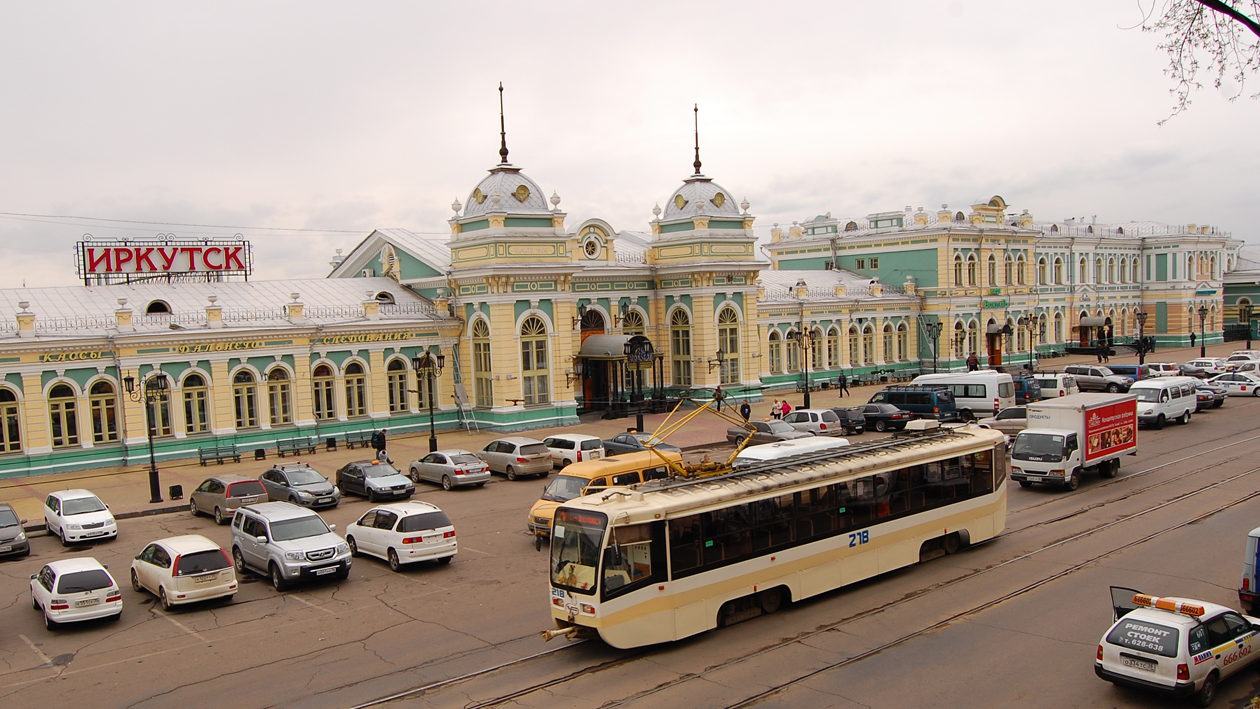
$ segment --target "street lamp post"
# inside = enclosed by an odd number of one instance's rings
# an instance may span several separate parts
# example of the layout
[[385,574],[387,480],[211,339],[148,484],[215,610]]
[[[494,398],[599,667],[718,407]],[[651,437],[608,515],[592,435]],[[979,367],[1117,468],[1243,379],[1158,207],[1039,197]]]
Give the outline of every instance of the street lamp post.
[[160,488],[160,480],[155,458],[154,442],[156,423],[151,409],[153,405],[166,400],[169,387],[169,381],[164,373],[159,373],[141,382],[138,388],[135,376],[124,376],[124,387],[130,399],[137,402],[143,400],[145,404],[145,408],[150,466],[149,471],[150,503],[163,503]]
[[1029,343],[1029,371],[1035,371],[1035,346],[1037,330],[1037,321],[1031,317],[1025,317],[1025,325],[1028,331]]
[[1200,355],[1201,359],[1206,357],[1205,347],[1206,343],[1206,319],[1208,311],[1207,307],[1204,305],[1200,305],[1198,312],[1201,323],[1200,348],[1201,350]]
[[925,327],[927,333],[933,342],[933,373],[938,372],[939,338],[944,326],[944,322],[938,321],[927,323]]
[[801,329],[793,334],[793,338],[797,343],[800,349],[802,358],[803,390],[803,408],[810,409],[810,387],[809,374],[810,358],[814,344],[812,333],[806,332],[803,323]]
[[1240,303],[1238,306],[1238,319],[1245,325],[1247,334],[1246,337],[1246,349],[1250,351],[1252,344],[1251,327],[1252,305],[1249,303]]
[[1144,366],[1144,359],[1147,347],[1144,336],[1144,326],[1148,316],[1146,312],[1140,311],[1135,315],[1139,328],[1139,340],[1138,344],[1139,364]]
[[413,357],[411,361],[418,380],[421,376],[427,379],[428,386],[427,390],[430,428],[429,451],[434,453],[439,449],[435,432],[434,409],[434,379],[442,374],[444,366],[445,356],[439,353],[435,356],[430,351],[426,351]]
[[632,387],[631,398],[636,408],[636,430],[644,431],[642,377],[642,362],[650,362],[655,359],[653,345],[645,338],[632,338],[624,344],[624,353],[627,358],[627,367],[633,364]]

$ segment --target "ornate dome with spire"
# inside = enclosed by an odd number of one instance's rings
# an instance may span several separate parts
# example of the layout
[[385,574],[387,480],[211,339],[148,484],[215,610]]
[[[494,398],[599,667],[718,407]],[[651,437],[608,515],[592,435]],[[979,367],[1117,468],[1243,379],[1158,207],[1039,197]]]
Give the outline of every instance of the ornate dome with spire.
[[501,162],[489,171],[490,175],[485,178],[468,194],[463,219],[494,212],[503,212],[513,214],[550,214],[552,210],[548,207],[545,195],[537,184],[508,162],[508,154],[503,107],[503,87],[501,83],[499,87],[500,99],[501,145],[499,152]]
[[694,108],[695,114],[695,158],[693,164],[694,174],[685,179],[683,185],[673,192],[667,202],[662,219],[666,221],[691,218],[697,215],[718,216],[740,216],[737,204],[731,193],[701,173],[698,132],[698,105]]

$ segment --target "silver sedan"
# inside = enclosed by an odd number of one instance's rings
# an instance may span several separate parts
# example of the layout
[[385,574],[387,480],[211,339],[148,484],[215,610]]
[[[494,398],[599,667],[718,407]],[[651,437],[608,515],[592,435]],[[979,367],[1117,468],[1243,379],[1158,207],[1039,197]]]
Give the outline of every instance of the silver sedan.
[[490,478],[490,470],[487,464],[471,452],[464,450],[445,450],[430,453],[418,460],[411,462],[409,469],[409,476],[414,482],[426,481],[441,484],[444,489],[449,490],[454,487],[473,485],[481,488]]

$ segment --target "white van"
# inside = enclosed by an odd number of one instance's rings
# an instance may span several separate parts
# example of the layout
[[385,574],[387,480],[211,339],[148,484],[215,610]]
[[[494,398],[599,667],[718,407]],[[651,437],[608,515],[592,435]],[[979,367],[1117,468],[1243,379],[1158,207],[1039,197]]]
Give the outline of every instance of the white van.
[[963,420],[970,420],[995,414],[1002,409],[1016,405],[1014,384],[1011,374],[990,370],[940,374],[927,374],[918,376],[911,383],[915,385],[948,385],[954,397],[957,410]]
[[1197,408],[1196,379],[1191,377],[1160,377],[1142,380],[1134,383],[1129,393],[1137,395],[1137,417],[1140,424],[1162,428],[1167,421],[1175,420],[1182,424],[1189,423],[1193,413]]
[[798,455],[832,449],[838,449],[851,444],[846,438],[816,436],[751,446],[744,449],[732,462],[732,467],[739,468],[754,464],[771,461]]

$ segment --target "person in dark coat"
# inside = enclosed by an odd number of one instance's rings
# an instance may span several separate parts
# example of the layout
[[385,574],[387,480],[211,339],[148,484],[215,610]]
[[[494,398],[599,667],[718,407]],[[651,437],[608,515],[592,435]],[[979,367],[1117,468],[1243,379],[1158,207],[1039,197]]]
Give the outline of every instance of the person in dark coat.
[[1190,334],[1190,344],[1192,348],[1195,346],[1196,340],[1196,334],[1192,331]]
[[840,390],[840,396],[843,397],[849,395],[849,390],[847,385],[848,381],[847,376],[843,372],[839,375],[838,382],[838,387]]
[[745,400],[741,405],[739,410],[741,415],[745,421],[749,421],[751,414],[751,407],[749,403]]
[[371,443],[377,459],[381,459],[386,452],[386,429],[381,429],[372,436]]
[[979,367],[979,361],[977,355],[973,352],[966,358],[966,364],[969,371],[977,371]]

